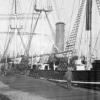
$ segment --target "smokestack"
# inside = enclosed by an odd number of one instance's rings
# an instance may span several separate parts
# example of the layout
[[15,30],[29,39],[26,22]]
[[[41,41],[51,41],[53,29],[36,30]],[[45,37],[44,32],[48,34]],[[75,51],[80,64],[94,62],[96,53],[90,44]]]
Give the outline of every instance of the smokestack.
[[86,7],[86,29],[87,31],[91,30],[91,26],[92,18],[92,0],[87,0]]
[[57,22],[59,23],[56,23],[56,33],[55,44],[60,51],[64,51],[64,39],[65,27],[65,23],[61,22]]

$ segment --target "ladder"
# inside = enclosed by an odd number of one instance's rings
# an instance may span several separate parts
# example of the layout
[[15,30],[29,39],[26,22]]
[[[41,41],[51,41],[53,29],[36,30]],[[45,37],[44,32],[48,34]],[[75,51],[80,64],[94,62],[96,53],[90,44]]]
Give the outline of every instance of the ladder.
[[78,14],[77,14],[75,22],[71,32],[69,36],[69,38],[66,43],[65,52],[66,50],[66,55],[69,59],[73,54],[75,52],[73,52],[75,48],[75,44],[77,36],[78,31],[80,24],[82,14],[85,3],[86,0],[82,0],[78,11]]
[[99,12],[99,16],[100,14],[100,0],[96,0],[97,7]]

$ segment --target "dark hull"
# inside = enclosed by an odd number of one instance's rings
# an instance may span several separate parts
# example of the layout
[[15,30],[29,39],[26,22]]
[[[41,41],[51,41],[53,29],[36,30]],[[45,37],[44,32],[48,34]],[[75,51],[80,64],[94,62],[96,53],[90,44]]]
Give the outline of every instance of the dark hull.
[[86,70],[82,71],[84,70],[80,71],[73,71],[73,78],[75,81],[79,81],[92,82],[100,82],[100,60],[95,60],[92,64],[92,69],[87,71]]
[[[73,81],[77,81],[88,82],[100,82],[100,71],[72,71],[73,75]],[[34,76],[38,74],[40,77],[41,77],[53,79],[63,80],[64,75],[65,71],[59,71],[45,70],[30,70],[30,75],[36,77]]]
[[79,81],[92,82],[100,82],[100,71],[73,71],[73,77],[74,81]]

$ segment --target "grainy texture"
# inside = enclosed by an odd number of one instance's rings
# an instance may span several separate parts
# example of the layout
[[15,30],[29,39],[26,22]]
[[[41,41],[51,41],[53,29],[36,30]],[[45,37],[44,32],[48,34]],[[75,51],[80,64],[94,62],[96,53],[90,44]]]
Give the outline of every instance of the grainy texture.
[[5,87],[6,88],[9,90],[4,89],[6,90],[1,89],[3,90],[1,91],[7,91],[4,93],[10,97],[10,98],[14,98],[11,100],[35,100],[33,99],[38,100],[99,100],[100,96],[100,93],[96,91],[93,91],[85,89],[72,87],[72,89],[66,89],[66,88],[56,84],[57,83],[50,82],[44,79],[34,79],[34,78],[22,75],[17,75],[15,76],[1,77],[0,78],[1,81],[9,85],[9,88]]

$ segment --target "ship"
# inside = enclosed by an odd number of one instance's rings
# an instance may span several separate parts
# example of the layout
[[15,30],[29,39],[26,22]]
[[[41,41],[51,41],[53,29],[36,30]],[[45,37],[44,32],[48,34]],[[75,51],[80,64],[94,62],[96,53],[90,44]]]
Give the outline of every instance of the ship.
[[[56,79],[63,79],[64,73],[69,65],[72,67],[73,76],[73,82],[79,84],[98,84],[99,86],[100,79],[99,75],[100,69],[99,67],[100,63],[98,52],[100,48],[96,49],[98,47],[99,35],[100,33],[98,32],[99,28],[97,23],[99,22],[100,6],[100,1],[98,0],[92,1],[94,0],[79,0],[79,2],[73,1],[71,5],[73,4],[73,6],[70,12],[71,13],[70,20],[68,20],[70,25],[61,20],[64,14],[62,15],[62,9],[66,10],[63,7],[65,0],[62,4],[58,4],[62,7],[58,8],[56,3],[60,3],[55,1],[49,0],[39,0],[27,1],[24,5],[29,3],[28,7],[32,9],[29,9],[25,10],[23,6],[23,10],[29,13],[25,13],[21,12],[21,8],[19,0],[12,0],[12,4],[11,11],[8,18],[9,20],[8,31],[6,32],[0,32],[3,33],[1,34],[6,36],[6,37],[3,42],[5,43],[1,55],[1,65],[8,66],[6,65],[15,66],[22,71],[30,70],[30,76],[41,77]],[[53,7],[51,1],[53,2],[57,14],[57,18],[60,20],[56,21],[52,18],[53,21],[55,21],[55,24],[53,26],[50,20],[50,15],[53,11]],[[49,27],[49,29],[45,28],[44,27],[45,33],[41,33],[42,32],[41,27],[43,28],[43,26],[48,26],[46,25],[41,24],[38,28],[38,24],[41,19],[43,24],[46,21]],[[98,14],[98,19],[95,17],[93,17],[94,13]],[[40,49],[39,50],[34,47],[36,43]],[[44,34],[49,30],[51,34],[50,35],[46,34]],[[80,60],[80,64],[75,64],[75,61],[77,61]],[[92,20],[95,19],[99,21],[94,24],[95,20]],[[36,29],[41,31],[36,33]],[[77,2],[78,7],[74,6]],[[44,42],[48,44],[41,46],[41,45],[45,43]],[[78,9],[74,15],[74,13],[77,7],[77,9]],[[3,14],[3,19],[5,19],[4,15]],[[96,35],[92,33],[96,32]],[[42,49],[46,47],[48,48],[44,49]],[[59,15],[59,11],[60,13],[61,15]],[[43,40],[41,39],[43,36]],[[29,22],[26,21],[29,20]],[[40,44],[38,44],[39,41]],[[12,47],[11,45],[12,42]]]

